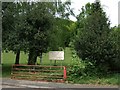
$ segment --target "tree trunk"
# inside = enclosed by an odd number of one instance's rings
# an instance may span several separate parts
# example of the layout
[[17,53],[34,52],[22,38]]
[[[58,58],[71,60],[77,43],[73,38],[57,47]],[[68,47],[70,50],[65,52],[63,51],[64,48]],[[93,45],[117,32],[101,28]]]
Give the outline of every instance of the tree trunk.
[[56,61],[55,59],[54,64],[54,66],[57,66]]
[[28,64],[29,65],[35,65],[37,58],[37,53],[35,49],[30,49],[29,53]]
[[19,64],[20,54],[20,50],[18,50],[16,54],[15,64]]
[[40,54],[40,64],[42,64],[42,51]]

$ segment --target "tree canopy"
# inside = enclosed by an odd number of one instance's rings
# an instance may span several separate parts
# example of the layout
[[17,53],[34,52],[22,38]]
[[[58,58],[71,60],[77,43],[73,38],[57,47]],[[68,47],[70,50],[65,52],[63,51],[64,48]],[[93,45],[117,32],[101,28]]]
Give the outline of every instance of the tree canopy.
[[101,6],[100,2],[96,2],[91,4],[90,3],[86,4],[86,6],[82,8],[82,11],[77,18],[77,32],[76,39],[74,43],[74,47],[77,52],[78,56],[84,60],[92,62],[92,64],[99,68],[99,72],[101,70],[105,71],[109,69],[110,67],[110,63],[109,63],[112,58],[109,56],[111,56],[110,53],[111,46],[112,46],[109,41],[109,35],[111,31],[110,27],[110,23],[105,13],[101,7]]
[[[12,3],[3,3],[3,42],[3,46],[4,50],[9,51],[11,50],[16,53],[16,58],[18,57],[19,59],[20,52],[21,50],[29,53],[28,64],[35,64],[37,57],[38,56],[42,57],[42,53],[46,53],[51,48],[53,49],[51,45],[52,45],[51,38],[52,38],[51,34],[55,31],[52,29],[57,29],[54,27],[58,27],[60,32],[62,31],[62,28],[58,25],[60,24],[54,24],[59,21],[56,20],[56,18],[60,18],[59,22],[60,21],[62,21],[62,19],[67,19],[68,17],[72,12],[69,7],[70,3],[68,2],[63,3],[61,2],[18,2]],[[63,42],[59,42],[56,46],[57,48],[66,46],[61,44]],[[59,40],[62,41],[62,39]],[[55,35],[55,37],[54,40],[56,37]],[[18,61],[17,63],[19,63]]]

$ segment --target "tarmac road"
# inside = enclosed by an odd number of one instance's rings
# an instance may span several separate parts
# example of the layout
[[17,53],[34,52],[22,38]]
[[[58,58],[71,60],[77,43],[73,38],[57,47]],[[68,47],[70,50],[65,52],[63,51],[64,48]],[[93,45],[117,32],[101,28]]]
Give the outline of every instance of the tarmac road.
[[[71,84],[61,83],[47,82],[34,81],[20,80],[16,80],[8,78],[5,78],[1,79],[0,80],[2,80],[2,88],[37,88],[35,89],[39,88],[43,88],[41,89],[43,90],[44,87],[44,90],[77,90],[75,89],[80,90],[80,88],[110,88],[112,90],[113,90],[114,87],[116,90],[118,90],[118,86],[117,85],[113,86],[114,85],[110,86],[112,85],[98,85],[84,84]],[[97,90],[99,89],[95,89]]]
[[9,85],[2,85],[2,88],[22,88],[22,87]]

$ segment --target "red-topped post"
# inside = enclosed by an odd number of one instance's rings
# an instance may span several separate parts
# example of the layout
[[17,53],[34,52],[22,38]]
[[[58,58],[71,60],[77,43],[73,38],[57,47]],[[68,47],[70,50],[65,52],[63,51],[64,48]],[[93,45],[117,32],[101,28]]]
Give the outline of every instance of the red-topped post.
[[67,77],[66,72],[66,67],[64,65],[63,69],[64,67],[64,79],[68,78]]

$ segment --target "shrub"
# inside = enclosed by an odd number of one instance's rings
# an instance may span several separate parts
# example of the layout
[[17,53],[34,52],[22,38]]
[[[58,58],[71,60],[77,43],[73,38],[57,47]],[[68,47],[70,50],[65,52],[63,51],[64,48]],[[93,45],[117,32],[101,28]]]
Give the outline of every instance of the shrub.
[[72,77],[75,78],[79,78],[77,77],[81,78],[85,77],[88,76],[86,77],[93,76],[98,76],[102,74],[99,70],[99,69],[94,66],[94,64],[92,64],[92,63],[88,61],[84,61],[80,59],[77,55],[75,51],[73,53],[72,60],[72,64],[69,65],[68,73],[68,77],[69,75],[72,79]]

